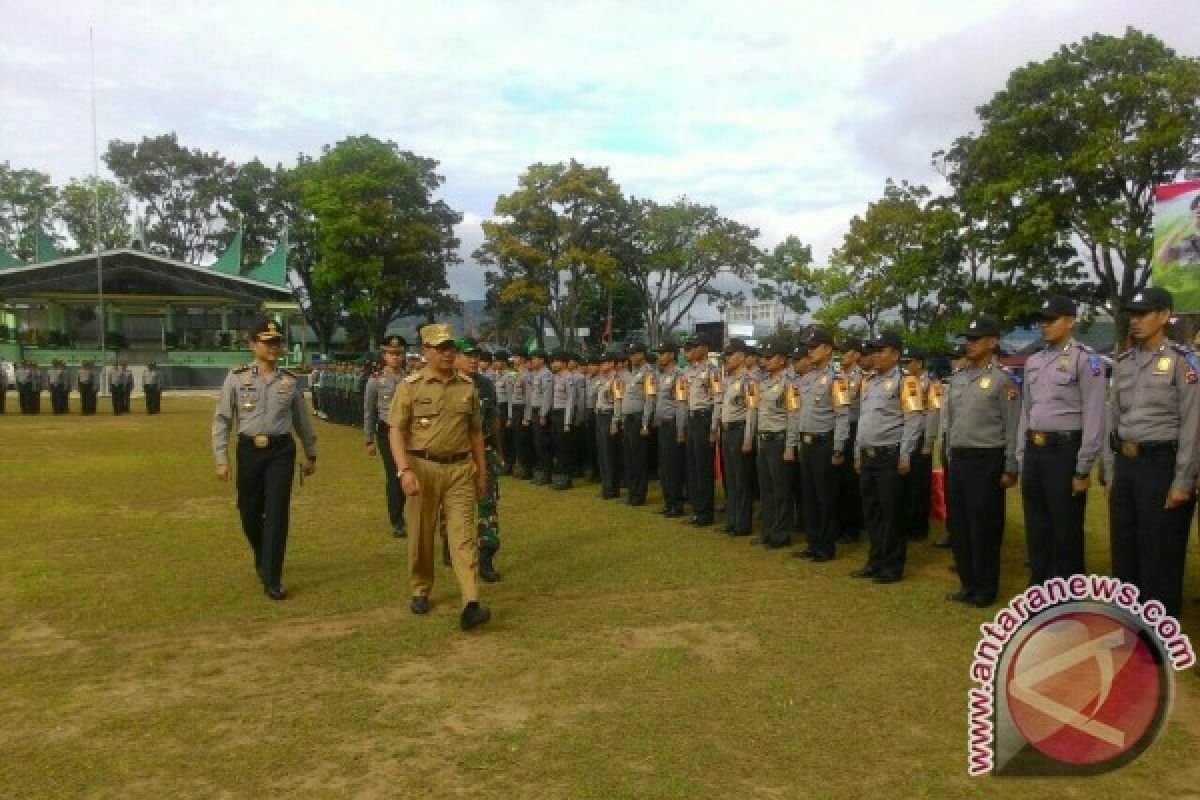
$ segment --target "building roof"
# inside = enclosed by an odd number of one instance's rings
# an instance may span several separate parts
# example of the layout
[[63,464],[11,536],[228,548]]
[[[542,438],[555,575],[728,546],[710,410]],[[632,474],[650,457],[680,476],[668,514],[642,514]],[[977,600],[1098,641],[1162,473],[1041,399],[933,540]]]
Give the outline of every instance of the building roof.
[[[268,276],[259,274],[254,277],[228,274],[136,249],[123,248],[99,253],[105,295],[133,295],[217,297],[236,302],[259,304],[263,302],[294,302],[293,294],[279,278],[277,268]],[[97,291],[97,255],[83,254],[28,265],[20,264],[0,265],[0,297],[6,300],[51,294],[95,296]]]

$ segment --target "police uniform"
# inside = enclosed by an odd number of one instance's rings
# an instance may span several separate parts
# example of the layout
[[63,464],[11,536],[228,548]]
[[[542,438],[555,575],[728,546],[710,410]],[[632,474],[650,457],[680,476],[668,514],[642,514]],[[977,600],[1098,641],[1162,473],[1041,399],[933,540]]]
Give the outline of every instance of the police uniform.
[[[630,506],[639,506],[645,503],[647,493],[649,464],[648,451],[648,439],[654,416],[654,403],[657,392],[655,370],[650,364],[644,363],[630,371],[622,381],[622,389],[617,405],[621,428],[623,433],[624,473],[628,491],[626,501]],[[646,346],[638,344],[630,348],[629,354],[639,353],[644,356],[647,352]]]
[[[792,482],[784,457],[787,452],[794,453],[796,431],[793,422],[798,398],[785,369],[767,376],[756,387],[757,391],[748,399],[752,409],[751,433],[756,438],[756,465],[762,512],[762,533],[758,540],[768,549],[777,549],[789,546],[792,539]],[[788,355],[785,347],[768,349],[768,358]]]
[[[533,484],[538,485],[549,485],[551,480],[553,454],[551,439],[549,412],[553,401],[554,377],[550,369],[543,364],[541,368],[534,370],[531,379],[529,396],[525,411],[525,422],[531,428],[534,460],[533,473]],[[543,350],[534,355],[546,356]]]
[[533,477],[534,458],[533,454],[532,429],[527,420],[529,397],[532,391],[532,371],[522,363],[515,371],[512,384],[508,424],[512,431],[513,447],[513,456],[515,460],[514,474],[518,478],[527,480]]
[[[230,370],[222,386],[212,424],[212,445],[217,466],[229,466],[229,435],[236,423],[236,452],[238,505],[243,531],[253,551],[256,569],[269,596],[274,600],[284,597],[281,581],[288,534],[290,496],[296,468],[296,449],[293,432],[299,435],[310,467],[316,458],[316,439],[298,377],[286,369],[262,370],[257,362]],[[256,325],[253,334],[260,341],[280,340],[282,335],[273,319]]]
[[81,403],[81,414],[86,415],[92,415],[96,413],[97,407],[97,397],[99,377],[94,369],[91,361],[85,361],[75,375],[76,388],[80,395]]
[[659,478],[663,499],[663,507],[660,513],[669,518],[682,516],[684,499],[684,464],[685,450],[679,439],[683,435],[686,410],[686,389],[681,381],[682,373],[675,361],[679,347],[670,341],[659,344],[657,352],[670,354],[671,360],[666,369],[659,369],[657,377],[657,392],[654,410],[654,424],[657,430]]
[[[615,415],[616,400],[615,387],[617,380],[616,372],[609,372],[595,377],[594,425],[601,490],[600,494],[603,499],[613,499],[619,497],[620,493],[617,478],[617,460],[621,454],[618,444],[619,427]],[[600,361],[615,363],[615,357],[612,353],[600,357]]]
[[[947,453],[951,467],[947,492],[950,513],[955,522],[950,532],[951,545],[962,588],[949,598],[983,607],[995,602],[998,590],[1001,546],[1005,522],[1005,488],[1002,482],[1004,474],[1015,476],[1017,470],[1016,447],[1021,400],[1019,379],[990,358],[984,366],[961,368],[950,377],[945,398]],[[999,336],[999,325],[987,318],[975,318],[968,328],[968,335]]]
[[56,415],[65,414],[68,409],[69,383],[66,369],[59,360],[55,359],[46,374],[46,384],[50,394],[51,406],[52,413]]
[[572,433],[576,403],[576,385],[572,375],[566,367],[568,356],[563,352],[556,352],[551,363],[559,365],[557,370],[551,370],[551,379],[546,386],[543,404],[548,422],[551,456],[550,474],[552,487],[563,491],[572,487],[573,461],[574,451]]
[[[918,383],[914,377],[904,375],[897,364],[881,374],[877,373],[867,380],[863,393],[860,421],[855,450],[855,462],[861,465],[860,479],[864,516],[870,541],[867,563],[856,575],[873,578],[880,583],[892,583],[900,580],[905,566],[907,538],[899,526],[904,518],[907,481],[898,471],[899,463],[910,462],[920,438],[924,421]],[[900,338],[888,332],[871,341],[871,347],[877,350],[886,347],[901,350]]]
[[[798,380],[799,406],[797,421],[799,448],[798,460],[802,486],[801,493],[808,547],[800,554],[821,563],[835,557],[837,530],[836,498],[837,494],[837,468],[833,463],[834,456],[845,458],[848,433],[848,399],[843,377],[831,362],[812,369]],[[816,331],[809,339],[809,347],[833,343],[831,338],[825,331]]]
[[[434,577],[434,544],[439,514],[444,516],[454,572],[461,591],[463,610],[460,622],[464,629],[486,622],[490,614],[479,602],[475,479],[486,467],[482,462],[483,423],[479,395],[471,378],[456,370],[443,377],[429,364],[405,378],[399,385],[389,415],[394,450],[401,473],[411,470],[419,485],[419,492],[408,496],[405,512],[409,535],[409,562],[413,613],[427,614]],[[421,341],[427,347],[438,347],[454,341],[449,325],[432,323],[421,328]]]
[[5,368],[4,360],[0,357],[0,414],[5,413],[7,397],[7,374]]
[[[909,491],[906,505],[907,513],[902,525],[903,532],[911,542],[929,538],[932,480],[933,450],[940,425],[940,409],[931,407],[929,399],[935,393],[934,386],[936,382],[930,374],[922,369],[914,372],[906,371],[917,379],[918,391],[922,398],[923,420],[920,439],[912,457],[910,473],[908,477]],[[907,362],[917,360],[923,363],[925,359],[924,352],[911,347],[906,349],[901,359]]]
[[[753,499],[750,474],[754,471],[754,422],[749,419],[751,402],[757,390],[757,381],[744,367],[726,375],[719,407],[721,461],[726,493],[725,532],[732,536],[750,536],[753,514]],[[728,353],[738,352],[745,353],[747,348],[742,340],[733,340]]]
[[[705,357],[684,369],[682,380],[686,388],[686,402],[687,414],[685,422],[686,454],[686,470],[688,498],[694,512],[688,523],[698,526],[711,525],[714,519],[714,446],[712,442],[719,424],[719,410],[714,413],[720,388],[719,374]],[[702,347],[703,343],[702,339],[691,344],[692,348]]]
[[[1170,615],[1178,617],[1181,611],[1187,543],[1195,503],[1194,494],[1198,469],[1197,437],[1200,432],[1200,386],[1197,382],[1198,365],[1194,352],[1179,344],[1165,340],[1150,351],[1138,347],[1121,353],[1115,362],[1107,428],[1110,447],[1103,449],[1104,475],[1111,484],[1109,499],[1113,575],[1139,587],[1143,603],[1150,598],[1160,601]],[[1165,289],[1143,289],[1124,306],[1128,312],[1171,310],[1172,297]],[[1187,500],[1171,510],[1164,506],[1171,490],[1187,493]]]
[[503,456],[500,472],[505,475],[512,475],[514,470],[515,454],[515,443],[512,428],[510,424],[513,387],[515,374],[508,362],[510,356],[508,352],[501,350],[494,353],[495,365],[492,375],[497,397],[497,413],[502,424],[501,441]]
[[[405,534],[404,508],[405,496],[400,486],[396,463],[389,444],[388,415],[397,386],[404,376],[401,368],[383,367],[368,378],[364,391],[363,430],[366,447],[375,446],[380,455],[385,473],[385,493],[390,526],[394,535],[402,538]],[[401,336],[391,336],[386,338],[383,346],[385,351],[403,354],[406,343]]]
[[147,414],[158,414],[161,410],[161,403],[162,381],[161,374],[154,362],[150,362],[143,373],[143,387]]
[[[1018,435],[1017,456],[1022,478],[1022,496],[1031,585],[1053,578],[1085,573],[1084,522],[1087,492],[1074,493],[1072,483],[1073,477],[1088,478],[1102,448],[1106,383],[1105,368],[1096,352],[1070,338],[1063,346],[1046,347],[1028,358],[1025,366],[1021,423]],[[1044,320],[1076,315],[1075,304],[1067,298],[1052,296],[1045,301],[1040,311]]]

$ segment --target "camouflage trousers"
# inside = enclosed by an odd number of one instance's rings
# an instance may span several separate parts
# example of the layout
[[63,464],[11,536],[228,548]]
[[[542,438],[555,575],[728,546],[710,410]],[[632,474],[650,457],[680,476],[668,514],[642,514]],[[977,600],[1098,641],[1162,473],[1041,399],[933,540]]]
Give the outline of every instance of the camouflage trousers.
[[478,501],[477,516],[477,525],[478,545],[480,549],[488,549],[494,552],[500,549],[500,541],[498,516],[500,460],[494,447],[488,445],[485,449],[486,475],[486,486],[484,496]]

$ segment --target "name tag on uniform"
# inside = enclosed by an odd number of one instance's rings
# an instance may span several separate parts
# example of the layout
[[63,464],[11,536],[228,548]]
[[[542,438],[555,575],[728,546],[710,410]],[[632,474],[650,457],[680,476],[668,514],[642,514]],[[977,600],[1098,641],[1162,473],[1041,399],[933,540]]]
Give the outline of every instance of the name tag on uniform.
[[991,385],[991,377],[985,377],[980,380],[979,385],[980,389],[987,390]]
[[1170,371],[1172,364],[1170,357],[1159,357],[1156,363],[1154,374],[1165,374]]

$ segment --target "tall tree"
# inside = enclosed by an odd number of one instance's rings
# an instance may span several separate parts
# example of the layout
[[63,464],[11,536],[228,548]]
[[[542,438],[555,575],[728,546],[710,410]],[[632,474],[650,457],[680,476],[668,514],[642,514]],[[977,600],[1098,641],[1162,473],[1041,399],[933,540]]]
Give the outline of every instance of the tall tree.
[[256,158],[236,167],[229,190],[229,206],[225,216],[225,227],[217,236],[221,249],[229,245],[237,231],[242,233],[243,258],[246,265],[259,264],[275,245],[287,220],[290,211],[284,197],[284,186],[288,171],[279,163],[272,169]]
[[302,205],[315,219],[317,261],[313,276],[315,291],[335,295],[349,315],[350,335],[365,334],[374,348],[394,317],[456,309],[459,301],[448,293],[447,266],[458,261],[455,227],[462,215],[432,196],[444,179],[436,173],[437,161],[400,150],[395,143],[358,135],[324,148],[321,158],[301,170],[299,187]]
[[[1031,213],[1056,220],[1079,241],[1085,259],[1109,303],[1116,309],[1150,279],[1153,190],[1200,156],[1200,60],[1177,55],[1159,39],[1130,28],[1120,37],[1097,34],[1062,48],[1049,59],[1014,70],[1004,89],[978,110],[983,126],[980,139],[986,169],[985,178],[994,190],[1018,197]],[[1124,317],[1118,316],[1119,341],[1124,335]]]
[[59,194],[49,175],[33,169],[13,169],[7,161],[0,164],[0,245],[11,254],[25,260],[31,260],[35,257],[36,237],[39,230],[53,238],[52,223]]
[[644,314],[647,339],[652,346],[672,332],[690,312],[700,298],[729,302],[741,295],[737,291],[720,289],[716,284],[718,277],[727,274],[743,280],[748,280],[762,254],[754,243],[759,231],[722,216],[715,207],[693,203],[685,197],[665,206],[647,200],[633,201],[636,227],[635,256],[621,265],[630,279],[647,299]]
[[582,313],[583,282],[594,279],[610,283],[616,269],[616,258],[624,201],[619,188],[609,177],[607,169],[587,167],[573,160],[566,164],[533,164],[519,177],[517,190],[497,198],[494,209],[497,219],[483,223],[485,240],[473,257],[490,272],[487,280],[494,304],[507,307],[508,316],[529,321],[539,342],[548,324],[561,344],[574,345]]
[[93,252],[98,241],[101,250],[112,249],[126,246],[130,238],[130,196],[128,190],[118,184],[108,180],[89,177],[82,180],[72,179],[62,190],[56,216],[64,223],[73,242],[73,251],[79,253]]
[[237,168],[216,152],[208,153],[180,145],[175,134],[171,133],[151,138],[146,136],[138,143],[115,140],[109,143],[104,159],[109,169],[144,207],[147,226],[148,249],[195,264],[220,249],[224,221],[230,213],[230,196]]
[[798,237],[790,235],[764,256],[756,274],[756,283],[752,291],[757,300],[776,300],[797,314],[808,312],[807,300],[815,296],[816,289],[813,271],[813,259],[811,246],[803,243]]

